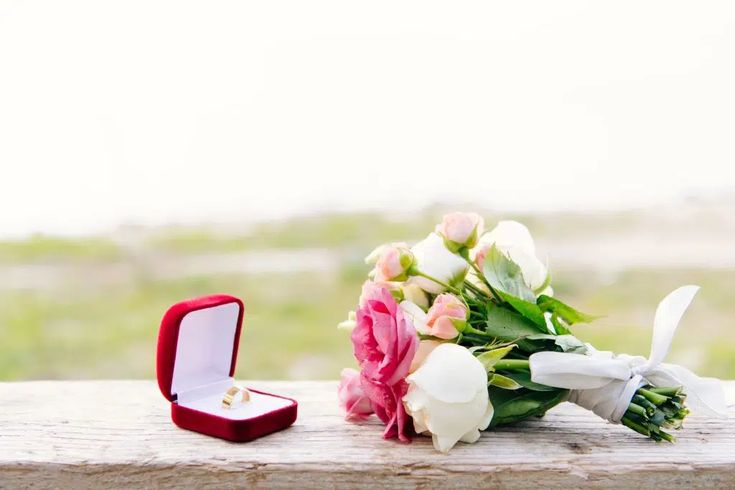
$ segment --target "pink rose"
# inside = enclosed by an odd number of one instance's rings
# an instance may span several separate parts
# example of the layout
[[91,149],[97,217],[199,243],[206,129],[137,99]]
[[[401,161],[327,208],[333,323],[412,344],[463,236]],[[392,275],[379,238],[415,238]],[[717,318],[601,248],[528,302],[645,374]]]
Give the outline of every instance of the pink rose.
[[457,337],[458,333],[464,330],[467,323],[468,307],[453,294],[445,293],[436,297],[433,304],[426,313],[419,307],[409,301],[400,302],[400,307],[419,333],[447,340]]
[[361,386],[369,399],[376,414],[386,426],[384,438],[398,437],[401,441],[410,441],[411,419],[406,414],[402,401],[408,387],[405,380],[419,343],[415,329],[388,290],[384,288],[371,286],[364,289],[363,303],[356,312],[357,324],[351,335],[355,356],[361,366]]
[[404,243],[395,243],[393,244],[383,245],[377,248],[366,258],[366,262],[376,264],[371,274],[372,279],[377,283],[399,280],[405,280],[409,269],[414,261],[410,248]]
[[468,310],[465,304],[452,294],[445,293],[436,297],[434,302],[427,314],[426,324],[429,335],[443,339],[454,339],[458,334],[458,332],[464,330],[468,314]]
[[443,218],[442,223],[437,226],[435,231],[443,237],[447,243],[448,248],[454,252],[463,247],[472,248],[477,243],[478,237],[482,234],[484,223],[482,217],[475,213],[468,213],[457,212],[446,214]]
[[338,396],[340,405],[346,412],[346,420],[351,421],[356,421],[365,419],[374,412],[369,399],[365,394],[362,388],[360,378],[360,373],[354,369],[346,368],[341,371],[341,380],[338,389]]

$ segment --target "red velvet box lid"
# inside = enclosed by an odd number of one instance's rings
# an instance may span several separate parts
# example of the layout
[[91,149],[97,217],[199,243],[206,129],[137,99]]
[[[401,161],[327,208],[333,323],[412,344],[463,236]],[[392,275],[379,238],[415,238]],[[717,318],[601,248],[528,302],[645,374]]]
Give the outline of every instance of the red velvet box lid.
[[[179,391],[209,382],[216,381],[215,377],[232,377],[234,374],[244,311],[244,306],[241,300],[230,295],[218,294],[184,301],[174,305],[164,314],[159,333],[157,351],[157,377],[160,390],[168,400],[175,401]],[[215,329],[210,335],[203,331],[199,337],[180,346],[179,341],[182,325],[190,334],[197,335],[195,329]],[[177,356],[181,357],[187,355],[188,365],[184,365],[182,360],[177,367]]]

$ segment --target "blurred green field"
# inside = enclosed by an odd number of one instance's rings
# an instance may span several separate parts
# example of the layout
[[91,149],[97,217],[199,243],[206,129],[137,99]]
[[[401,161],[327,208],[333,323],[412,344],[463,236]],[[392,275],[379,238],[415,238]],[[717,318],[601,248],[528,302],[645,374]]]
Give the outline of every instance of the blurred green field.
[[[430,232],[441,211],[432,209],[394,219],[375,213],[315,216],[244,227],[171,227],[160,229],[127,229],[107,237],[64,239],[40,236],[20,241],[0,242],[0,368],[1,380],[93,378],[153,378],[157,326],[165,309],[177,301],[199,295],[225,292],[243,298],[247,306],[237,372],[240,378],[335,379],[343,366],[354,365],[348,335],[334,327],[354,305],[367,270],[361,258],[381,241],[415,240]],[[677,286],[694,282],[703,288],[682,324],[669,360],[686,364],[704,375],[735,378],[735,292],[735,271],[729,268],[662,268],[637,266],[613,270],[569,267],[554,268],[555,295],[585,311],[606,316],[592,325],[576,327],[575,334],[600,348],[647,355],[653,312],[658,301]],[[606,230],[628,228],[636,216],[620,214],[602,220],[576,216],[550,218],[520,216],[540,239],[552,245],[549,255],[554,260],[552,232],[581,229],[589,237]],[[296,270],[250,271],[238,267],[243,253],[298,250],[317,250],[329,263]],[[207,261],[217,262],[216,270],[207,271]],[[232,262],[232,272],[227,271],[228,260]],[[190,267],[195,257],[199,266]]]

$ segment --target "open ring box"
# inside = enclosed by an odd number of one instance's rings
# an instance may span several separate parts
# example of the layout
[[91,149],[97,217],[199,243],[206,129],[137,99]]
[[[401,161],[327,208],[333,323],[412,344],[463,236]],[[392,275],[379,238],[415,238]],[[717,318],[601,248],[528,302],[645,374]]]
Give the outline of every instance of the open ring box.
[[174,305],[164,314],[159,333],[157,355],[157,380],[162,393],[171,403],[171,413],[173,422],[180,427],[232,441],[249,441],[292,425],[297,416],[297,402],[291,399],[250,389],[251,396],[249,401],[234,405],[229,409],[222,407],[223,395],[236,383],[233,379],[244,312],[242,300],[226,295],[212,295],[189,300]]

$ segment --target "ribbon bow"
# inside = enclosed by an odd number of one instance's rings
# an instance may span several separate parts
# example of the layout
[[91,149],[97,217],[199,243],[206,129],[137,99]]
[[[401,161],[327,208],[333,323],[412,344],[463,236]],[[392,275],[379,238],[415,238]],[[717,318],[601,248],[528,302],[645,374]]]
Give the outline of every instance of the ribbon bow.
[[699,377],[691,371],[679,365],[662,363],[668,352],[679,322],[700,287],[689,285],[677,289],[664,298],[659,304],[655,315],[651,351],[648,359],[641,356],[616,355],[611,352],[597,351],[588,346],[588,354],[556,352],[539,352],[530,356],[531,378],[534,382],[554,387],[571,389],[569,401],[591,410],[600,416],[614,423],[619,423],[637,390],[642,386],[648,384],[655,386],[682,386],[690,406],[710,416],[726,416],[727,405],[734,400],[726,401],[726,390],[732,390],[732,382],[725,384],[720,379]]

